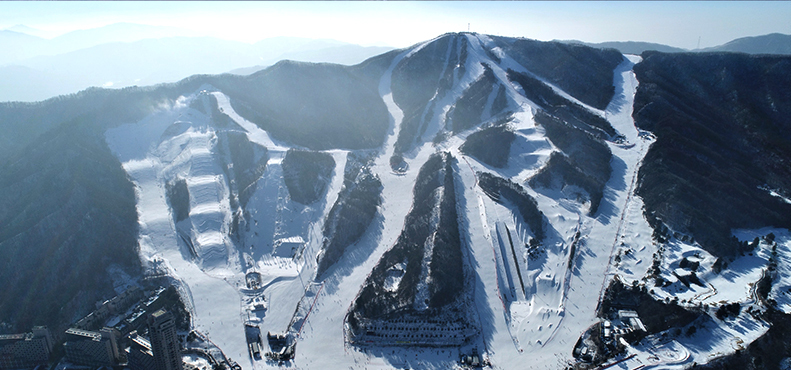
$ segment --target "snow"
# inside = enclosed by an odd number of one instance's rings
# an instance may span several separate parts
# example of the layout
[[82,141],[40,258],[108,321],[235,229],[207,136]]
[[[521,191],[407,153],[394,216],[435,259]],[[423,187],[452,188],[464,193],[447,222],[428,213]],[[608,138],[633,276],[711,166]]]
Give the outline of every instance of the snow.
[[[485,35],[476,34],[477,38],[479,42],[478,45],[483,45],[495,51],[495,53],[501,60],[500,64],[502,70],[505,71],[511,69],[517,72],[525,74],[540,81],[552,89],[555,93],[568,100],[583,107],[598,116],[605,117],[606,112],[582,102],[555,85],[530,71],[507,55],[501,48],[493,46],[494,42],[491,38]],[[508,81],[508,79],[501,78],[501,81]],[[627,56],[628,58],[632,56]]]
[[[107,139],[138,187],[139,199],[138,208],[141,220],[141,252],[144,259],[160,261],[187,287],[195,308],[196,326],[245,368],[266,368],[267,362],[248,360],[241,324],[242,297],[239,288],[244,266],[214,267],[208,276],[180,252],[179,245],[164,197],[163,181],[178,174],[188,178],[192,209],[190,216],[199,244],[212,250],[227,234],[221,225],[211,221],[229,210],[223,203],[227,193],[224,178],[209,163],[213,131],[207,124],[207,117],[182,106],[164,110],[152,118],[108,132]],[[508,269],[519,269],[525,280],[525,292],[505,302],[501,296],[498,281],[492,225],[510,229],[517,245],[528,237],[521,222],[510,209],[489,200],[475,185],[475,170],[488,170],[480,164],[459,154],[460,140],[455,138],[442,147],[467,163],[457,165],[465,199],[478,199],[478,204],[465,204],[468,223],[464,239],[472,246],[471,257],[480,278],[474,293],[479,316],[485,325],[479,347],[486,349],[493,362],[506,369],[521,363],[520,349],[540,358],[532,365],[540,367],[558,363],[554,353],[568,353],[580,332],[594,321],[592,306],[572,311],[584,320],[567,320],[566,294],[579,290],[584,295],[571,301],[593,303],[600,286],[596,279],[583,279],[595,289],[570,289],[572,270],[567,269],[569,245],[580,226],[582,209],[568,209],[548,197],[534,194],[553,225],[547,242],[549,253],[537,263],[526,262],[524,254],[500,253],[502,261],[508,260]],[[344,368],[361,366],[393,366],[414,365],[413,355],[427,368],[446,368],[455,363],[459,350],[388,349],[389,356],[379,349],[367,354],[346,346],[343,340],[343,319],[361,284],[383,252],[396,241],[411,205],[411,192],[419,168],[436,149],[429,143],[422,144],[408,160],[410,170],[403,174],[392,173],[389,163],[403,114],[393,101],[389,80],[393,69],[409,50],[398,56],[380,82],[380,92],[391,115],[391,125],[384,149],[376,160],[373,170],[383,182],[383,200],[378,227],[372,227],[338,264],[344,266],[325,280],[326,287],[316,297],[298,340],[295,363],[308,368],[319,360],[325,368]],[[272,140],[264,131],[236,115],[223,93],[213,92],[220,109],[238,123],[252,141],[269,148],[272,159],[250,203],[254,218],[238,249],[253,262],[252,268],[261,274],[269,306],[259,325],[273,331],[285,330],[302,295],[293,293],[303,291],[312,276],[309,267],[321,241],[319,223],[331,203],[328,198],[322,207],[306,208],[287,200],[278,159],[288,147]],[[521,109],[515,112],[513,124],[519,136],[509,177],[519,182],[542,166],[553,148],[533,122],[533,105],[507,84],[507,91]],[[480,76],[485,55],[475,37],[467,36],[470,43],[466,72],[439,101],[426,138],[442,128],[446,112],[472,82]],[[272,255],[275,241],[300,235],[307,240],[303,260],[291,261]],[[171,122],[178,121],[196,128],[183,129],[158,152],[150,150]],[[334,199],[340,187],[345,153],[333,153],[338,163],[328,197]],[[146,145],[135,145],[138,151],[129,150],[119,138],[137,138]],[[185,162],[196,167],[177,171],[170,161],[183,167]],[[505,77],[501,67],[490,64],[496,76]],[[216,299],[223,290],[223,297],[240,297],[236,299]],[[209,300],[217,301],[210,309],[207,305]],[[183,148],[182,153],[173,153],[174,148]],[[596,254],[606,261],[607,253]],[[602,270],[590,275],[602,277]],[[315,353],[326,354],[320,360]]]
[[[756,299],[755,285],[767,268],[772,257],[773,244],[763,238],[770,233],[775,233],[777,270],[769,297],[777,301],[777,308],[787,313],[791,307],[789,297],[789,274],[791,268],[787,262],[791,252],[791,231],[780,229],[765,228],[757,230],[735,230],[733,234],[741,240],[750,242],[757,237],[762,239],[756,249],[734,260],[719,274],[711,270],[716,258],[703,250],[698,245],[674,239],[665,244],[662,252],[661,277],[672,282],[668,287],[655,287],[650,280],[647,284],[657,299],[678,299],[681,306],[701,306],[708,309],[708,314],[693,323],[697,329],[692,336],[686,335],[687,326],[676,333],[672,328],[660,336],[656,335],[654,341],[649,340],[628,349],[628,353],[636,355],[612,368],[632,369],[642,365],[646,368],[679,369],[687,368],[692,363],[705,364],[712,360],[745,348],[769,329],[768,324],[749,314],[748,309],[762,310],[762,305]],[[679,262],[684,258],[700,264],[695,273],[705,286],[692,284],[688,287],[677,280],[675,276],[691,275],[692,271],[678,267]],[[739,302],[742,310],[737,317],[721,320],[714,317],[714,313],[722,304]],[[624,262],[618,268],[624,272]],[[645,263],[650,264],[650,255]]]
[[510,177],[521,180],[525,180],[536,174],[548,160],[552,152],[556,150],[554,146],[545,136],[544,127],[536,126],[533,122],[532,112],[520,112],[514,115],[514,119],[511,124],[516,133],[516,138],[512,144],[511,151],[511,156],[508,161],[507,168],[502,172]]
[[[665,245],[662,255],[661,274],[662,278],[670,282],[670,286],[660,287],[653,286],[652,292],[658,299],[677,298],[682,306],[708,305],[717,308],[722,302],[739,302],[745,304],[755,304],[754,285],[761,279],[773,256],[772,243],[762,239],[756,249],[728,263],[726,268],[719,273],[713,272],[713,264],[718,259],[702,249],[696,244],[691,244],[674,239]],[[791,281],[787,278],[791,272],[791,266],[786,262],[791,255],[791,247],[788,230],[766,228],[757,230],[737,230],[733,232],[740,240],[752,242],[755,237],[763,238],[770,233],[775,233],[777,269],[776,276],[769,298],[777,300],[778,308],[786,312],[791,312],[791,299],[790,295]],[[700,263],[695,273],[704,285],[691,284],[687,286],[678,280],[676,276],[690,275],[692,270],[679,268],[680,261],[685,258]]]
[[406,261],[399,263],[388,269],[386,278],[384,284],[384,288],[386,291],[393,292],[397,291],[401,281],[405,273],[406,269]]
[[270,138],[269,134],[253,123],[246,120],[233,110],[229,98],[224,94],[217,92],[212,92],[213,96],[217,99],[219,111],[227,115],[247,132],[249,140],[262,146],[271,151],[285,151],[289,148],[282,143],[277,142]]
[[[486,35],[462,34],[469,42],[464,75],[455,75],[452,88],[437,99],[424,139],[405,158],[409,169],[404,173],[394,173],[389,164],[404,115],[391,96],[391,77],[394,67],[430,42],[400,52],[380,79],[379,92],[391,118],[384,144],[370,168],[382,181],[382,203],[372,224],[358,242],[349,246],[338,262],[319,281],[315,275],[316,259],[323,242],[322,225],[341,188],[348,151],[327,151],[337,162],[325,197],[308,206],[291,201],[282,178],[282,158],[292,146],[274,139],[265,131],[236,114],[226,94],[204,85],[198,92],[161,105],[158,111],[139,121],[108,130],[104,137],[135,184],[140,228],[140,257],[150,272],[164,272],[176,280],[196,327],[246,370],[278,367],[273,363],[249,358],[244,326],[248,319],[264,332],[298,331],[295,359],[287,365],[297,368],[352,369],[416,368],[443,369],[456,367],[460,353],[476,348],[498,368],[562,368],[571,360],[571,352],[579,336],[599,319],[594,315],[603,290],[617,274],[623,281],[642,281],[659,247],[651,239],[652,230],[643,217],[643,200],[634,194],[638,169],[654,137],[635,128],[631,115],[637,81],[632,69],[641,57],[628,55],[614,73],[615,98],[604,111],[589,107],[548,83],[558,94],[606,118],[626,141],[611,144],[613,173],[604,190],[604,197],[595,217],[588,216],[589,203],[576,200],[580,189],[568,188],[563,192],[527,190],[537,201],[548,222],[542,255],[530,259],[524,246],[533,235],[513,205],[493,201],[478,188],[476,172],[492,172],[521,185],[541,168],[556,149],[533,119],[537,106],[519,93],[506,77],[506,68],[529,73],[500,49],[493,50],[502,60],[495,64],[483,50],[494,44]],[[420,167],[436,151],[449,151],[458,161],[454,166],[461,237],[474,272],[473,306],[482,334],[462,348],[354,347],[345,343],[344,320],[363,283],[385,251],[395,244],[412,204],[412,191]],[[435,145],[430,140],[445,127],[447,112],[484,70],[480,63],[486,63],[506,89],[516,135],[506,169],[494,169],[460,153],[459,147],[475,127]],[[707,287],[670,285],[669,290],[653,289],[657,298],[676,296],[688,305],[754,301],[749,286],[759,279],[772,254],[772,245],[764,241],[754,253],[732,261],[726,273],[718,275],[710,271],[715,259],[696,246],[676,240],[663,246],[661,270],[668,281],[683,257],[701,262],[698,275]],[[714,320],[701,324],[693,337],[675,336],[628,349],[633,356],[613,368],[655,367],[672,369],[732,352],[735,336],[745,346],[768,329],[745,313],[726,322]],[[216,139],[222,130],[244,131],[250,141],[268,149],[270,159],[245,210],[250,216],[238,235],[229,234],[234,210],[230,202],[232,189],[225,174]],[[190,194],[190,215],[176,225],[165,195],[167,181],[185,178]],[[215,128],[209,116],[188,107],[196,99],[207,99],[209,93],[217,99],[218,109],[238,124],[232,128]],[[785,312],[791,312],[791,267],[781,262],[771,296]],[[778,260],[791,258],[791,233],[776,229]],[[388,270],[385,289],[396,290],[404,274],[405,263]],[[247,289],[244,275],[254,271],[262,276],[259,289]],[[769,230],[739,230],[734,234],[746,240],[767,234]],[[488,98],[481,120],[491,120],[496,87]],[[185,234],[198,254],[194,257],[180,236]],[[425,284],[419,286],[419,296],[425,292]],[[427,262],[421,276],[428,276]]]
[[772,189],[767,186],[761,186],[763,187],[759,187],[759,189],[766,191],[772,196],[779,198],[784,202],[790,204],[791,204],[791,199],[788,198],[779,193],[778,190]]
[[175,231],[175,227],[170,218],[163,188],[157,179],[157,171],[162,165],[148,160],[148,166],[124,167],[137,185],[138,211],[140,222],[140,236],[141,258],[149,264],[164,267],[170,275],[187,282],[191,300],[187,304],[192,307],[194,326],[204,333],[211,336],[212,340],[225,350],[227,355],[240,359],[244,352],[232,351],[236,348],[244,348],[243,328],[239,316],[239,301],[227,298],[238,297],[238,292],[222,278],[211,276],[201,270],[182,254]]
[[627,346],[627,359],[611,368],[616,369],[687,369],[692,363],[705,364],[715,359],[732,353],[737,350],[744,350],[749,344],[757,339],[768,330],[768,326],[743,310],[739,316],[724,321],[709,319],[699,320],[693,323],[697,329],[693,335],[685,335],[685,328],[681,328],[680,333],[673,333],[674,329],[655,335],[650,336],[641,341],[637,346]]
[[[325,280],[326,287],[319,296],[298,344],[295,363],[306,368],[318,367],[327,368],[386,368],[399,367],[448,368],[456,359],[456,354],[449,350],[435,350],[402,348],[370,349],[369,354],[344,344],[343,320],[350,306],[368,274],[384,252],[394,244],[403,227],[404,220],[411,207],[412,190],[419,168],[434,151],[430,143],[418,148],[413,158],[406,159],[410,169],[404,174],[396,174],[390,169],[389,159],[393,153],[403,113],[393,100],[390,88],[390,77],[395,66],[407,55],[408,51],[396,57],[380,82],[379,90],[391,116],[391,125],[383,150],[375,160],[372,170],[379,176],[383,186],[382,194],[383,200],[380,208],[381,218],[373,223],[382,223],[377,227],[371,227],[356,245],[350,248],[338,264],[346,267],[345,271],[337,271]],[[316,357],[316,353],[323,353],[323,357]]]
[[[465,75],[459,76],[459,68],[454,68],[454,79],[452,83],[452,88],[440,96],[441,88],[437,91],[430,104],[427,104],[421,122],[424,121],[429,113],[434,114],[428,120],[425,132],[421,134],[419,139],[433,139],[441,129],[447,129],[445,120],[448,112],[467,89],[471,85],[483,75],[484,69],[480,63],[482,50],[478,47],[477,49],[474,44],[468,43],[468,54],[465,64]],[[451,62],[451,52],[455,43],[461,43],[457,37],[453,42],[448,44],[447,54],[445,58],[446,62],[445,70],[450,66],[446,65]]]
[[[206,92],[180,98],[173,104],[163,104],[160,111],[136,123],[122,125],[106,132],[106,140],[136,185],[140,231],[141,260],[154,271],[164,271],[178,280],[193,315],[195,328],[207,335],[230,357],[240,362],[244,368],[250,368],[242,318],[243,267],[238,264],[237,249],[229,235],[231,215],[228,182],[217,160],[216,131],[207,116],[188,107],[188,101],[202,98]],[[301,207],[286,199],[261,197],[259,193],[272,187],[263,186],[250,200],[259,210],[276,209],[280,216],[277,229],[268,234],[269,246],[281,235],[289,242],[310,238],[308,229],[315,233],[318,227],[308,227],[327,211],[323,208],[310,212],[310,207]],[[295,261],[261,253],[251,267],[264,274],[265,285],[274,286],[294,281],[306,261]],[[176,178],[186,178],[190,196],[190,218],[175,225],[165,195],[165,183]],[[246,130],[251,141],[267,146],[274,158],[288,149],[275,142],[264,132],[238,116],[231,108],[227,97],[215,92],[220,109],[240,123],[240,128]],[[338,165],[328,194],[337,194],[340,187],[346,152],[332,153]],[[274,161],[272,171],[267,170],[268,179],[276,183],[276,196],[285,190],[279,170],[279,161]],[[184,230],[196,247],[198,262],[193,260],[187,247],[179,242],[178,230]],[[267,244],[258,238],[249,243]],[[208,85],[202,90],[212,90]]]
[[[630,67],[640,59],[625,61],[616,71],[616,97],[604,113],[614,127],[636,145],[627,148],[611,145],[616,164],[618,160],[623,164],[613,170],[613,176],[606,186],[604,199],[597,218],[587,217],[585,207],[530,191],[551,224],[544,243],[548,253],[533,263],[528,262],[523,275],[529,298],[526,302],[513,303],[503,312],[503,305],[497,289],[487,289],[489,310],[503,313],[501,321],[496,319],[492,334],[484,334],[493,338],[490,353],[492,362],[504,368],[522,367],[533,368],[549,368],[570,360],[571,349],[581,333],[598,320],[595,316],[596,306],[601,289],[607,282],[607,268],[615,240],[624,230],[623,225],[631,205],[635,174],[641,160],[651,142],[641,138],[631,119],[631,106],[637,83]],[[489,200],[474,188],[474,174],[469,174],[465,187],[468,199],[478,198],[483,205],[477,211],[481,217],[470,217],[470,220],[481,220],[483,240],[472,235],[472,245],[490,247],[475,247],[476,258],[492,255],[491,232],[483,231],[499,222],[514,225],[518,222],[513,212]],[[532,122],[531,114],[517,122],[517,130],[527,132],[547,158],[551,151],[549,144]],[[497,276],[483,275],[482,271],[499,271],[493,266],[488,268],[490,262],[479,260],[479,273],[487,286],[496,287]],[[515,171],[511,168],[514,151],[507,167],[501,174],[511,175],[513,181],[522,182],[531,174],[530,170]],[[581,234],[574,255],[570,255],[577,231]],[[486,169],[471,158],[467,158],[473,168]],[[503,65],[516,63],[503,54]],[[521,107],[535,106],[522,97]],[[521,356],[530,356],[530,364],[524,363]],[[470,225],[470,234],[475,233],[476,225]],[[534,162],[541,165],[547,159],[539,159]],[[641,212],[631,216],[642,218]]]
[[107,269],[108,274],[112,280],[112,282],[115,293],[120,295],[126,291],[133,286],[137,286],[139,287],[137,278],[134,278],[127,274],[120,266],[116,265],[110,265]]
[[183,362],[191,366],[195,369],[202,370],[211,370],[212,367],[208,360],[202,357],[192,354],[182,356]]
[[[791,231],[785,229],[767,228],[755,230],[735,230],[734,235],[741,240],[750,242],[757,237],[762,238],[771,233],[775,235],[775,246],[774,250],[777,255],[773,257],[777,262],[777,268],[770,293],[768,298],[775,300],[777,308],[787,314],[791,313],[791,263]],[[760,269],[765,267],[773,256],[773,245],[766,240],[762,239],[756,251],[753,251],[753,256],[746,256],[742,259],[751,259],[758,258],[764,260],[757,263]],[[738,260],[728,266],[729,271]]]

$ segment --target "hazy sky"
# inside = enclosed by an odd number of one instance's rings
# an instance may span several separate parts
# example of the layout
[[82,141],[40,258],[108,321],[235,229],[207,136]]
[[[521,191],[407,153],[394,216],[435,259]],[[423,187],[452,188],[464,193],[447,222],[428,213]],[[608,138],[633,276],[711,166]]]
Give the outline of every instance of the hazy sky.
[[275,36],[291,36],[334,39],[358,44],[403,47],[449,32],[466,31],[469,23],[471,31],[498,35],[526,37],[542,40],[561,39],[575,39],[591,42],[636,40],[654,42],[687,48],[704,47],[719,45],[736,38],[777,32],[791,35],[791,1],[752,2],[530,2],[233,2],[164,2],[144,1],[120,2],[0,1],[0,29],[22,24],[35,28],[63,33],[71,30],[91,28],[119,22],[174,26],[221,38],[252,42]]

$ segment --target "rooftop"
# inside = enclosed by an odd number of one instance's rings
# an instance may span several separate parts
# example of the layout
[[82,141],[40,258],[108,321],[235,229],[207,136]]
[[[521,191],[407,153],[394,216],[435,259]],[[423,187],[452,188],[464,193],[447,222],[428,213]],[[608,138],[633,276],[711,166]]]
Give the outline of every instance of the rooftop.
[[0,340],[22,340],[29,336],[32,337],[32,333],[22,333],[18,334],[12,334],[0,335]]
[[153,317],[158,318],[166,314],[166,311],[164,309],[160,309],[158,310],[152,314]]
[[640,316],[634,311],[632,310],[619,310],[618,313],[619,317],[623,320],[625,318],[636,318]]
[[151,350],[151,345],[148,339],[145,338],[141,336],[136,336],[130,338],[132,342],[144,348],[149,351]]
[[92,339],[94,341],[101,341],[102,336],[101,333],[92,331],[83,330],[75,328],[68,328],[65,333],[68,334]]
[[300,236],[292,236],[290,237],[282,238],[278,240],[275,241],[275,244],[279,244],[290,243],[300,244],[305,243],[304,239]]

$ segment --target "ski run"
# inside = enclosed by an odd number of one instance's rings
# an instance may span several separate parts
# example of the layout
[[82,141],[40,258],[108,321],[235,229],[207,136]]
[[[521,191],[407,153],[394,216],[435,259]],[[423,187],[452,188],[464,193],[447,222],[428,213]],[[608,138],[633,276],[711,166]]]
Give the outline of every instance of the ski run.
[[[446,114],[487,65],[506,88],[513,119],[510,123],[516,134],[507,167],[495,170],[460,152],[459,147],[477,126],[437,144],[425,140],[404,155],[409,170],[396,174],[390,164],[404,115],[393,99],[390,77],[398,64],[432,41],[401,52],[380,79],[379,92],[390,114],[390,128],[371,169],[382,180],[382,204],[376,217],[361,239],[349,248],[322,281],[316,281],[316,257],[322,245],[322,225],[341,189],[348,150],[329,150],[336,164],[324,198],[308,206],[291,201],[282,177],[281,161],[290,147],[235,112],[228,97],[211,86],[172,102],[139,122],[121,125],[106,132],[105,138],[136,186],[140,257],[150,273],[168,274],[178,285],[192,316],[194,326],[244,369],[276,368],[279,364],[249,355],[244,323],[254,323],[264,332],[296,332],[296,353],[288,367],[303,369],[445,369],[459,367],[459,356],[475,348],[497,369],[560,369],[573,360],[571,351],[584,331],[601,320],[595,314],[604,289],[615,276],[628,284],[645,276],[657,248],[642,210],[642,200],[634,194],[638,169],[654,137],[636,128],[631,115],[637,81],[631,68],[641,59],[628,54],[614,72],[615,97],[604,111],[588,107],[559,88],[545,81],[556,93],[605,118],[626,140],[617,144],[610,142],[612,172],[597,214],[588,216],[588,206],[559,191],[528,189],[549,222],[544,243],[546,254],[537,259],[527,258],[523,248],[513,248],[526,242],[532,234],[516,211],[488,198],[477,184],[477,172],[492,172],[521,185],[541,168],[556,149],[533,118],[538,106],[524,97],[505,75],[508,69],[530,73],[498,48],[499,64],[486,55],[493,41],[484,35],[464,34],[469,45],[464,75],[455,75],[452,87],[437,100],[424,137],[432,138],[445,127]],[[462,244],[474,269],[474,308],[480,324],[480,335],[463,347],[438,348],[353,346],[345,342],[344,319],[361,286],[384,253],[396,242],[412,204],[412,192],[419,168],[437,151],[449,152],[457,160],[454,168]],[[681,368],[741,349],[769,329],[743,312],[736,320],[712,322],[698,329],[694,336],[651,341],[627,349],[627,359],[611,368]],[[764,242],[754,254],[733,261],[726,275],[712,274],[713,257],[695,245],[674,241],[665,248],[662,270],[668,280],[681,257],[697,256],[707,287],[682,288],[677,285],[652,291],[658,299],[677,297],[689,306],[723,301],[755,303],[749,286],[760,279],[772,249]],[[235,210],[230,201],[230,184],[218,138],[223,130],[244,133],[249,141],[267,149],[270,158],[246,209],[252,215],[238,239],[230,232]],[[190,195],[189,218],[175,222],[167,198],[168,182],[184,179]],[[791,266],[779,265],[781,280],[770,293],[786,313],[791,311]],[[791,258],[791,234],[783,230],[740,230],[734,234],[745,241],[774,231],[779,252]],[[236,127],[216,127],[207,113],[213,97],[219,110],[236,122]],[[247,287],[245,275],[253,271],[260,275],[260,287]],[[494,120],[491,110],[495,89],[480,120]],[[266,312],[251,310],[251,302],[266,301]]]

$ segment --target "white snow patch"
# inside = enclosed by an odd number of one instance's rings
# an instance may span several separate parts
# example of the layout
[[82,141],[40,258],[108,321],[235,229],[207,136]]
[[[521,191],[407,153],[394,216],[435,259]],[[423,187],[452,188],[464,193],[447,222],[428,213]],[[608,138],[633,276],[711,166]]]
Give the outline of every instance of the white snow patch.
[[758,188],[767,192],[771,195],[775,197],[779,198],[786,203],[791,204],[791,199],[788,198],[779,193],[778,190],[769,188],[768,186],[762,186]]
[[397,291],[401,281],[405,273],[406,269],[406,262],[401,262],[388,269],[387,274],[384,285],[384,288],[386,291],[393,292]]

